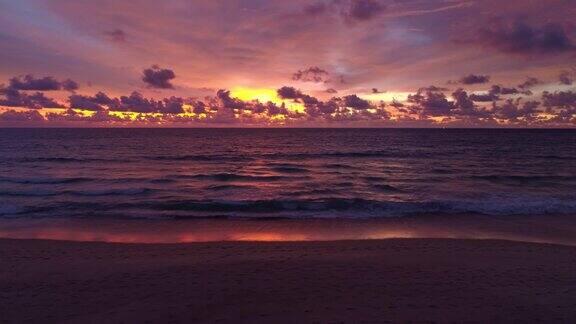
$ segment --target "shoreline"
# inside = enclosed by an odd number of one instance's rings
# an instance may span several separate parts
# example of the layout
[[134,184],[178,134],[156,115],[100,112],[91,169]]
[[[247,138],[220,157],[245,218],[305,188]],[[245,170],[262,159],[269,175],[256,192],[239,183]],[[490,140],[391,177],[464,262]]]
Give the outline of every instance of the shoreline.
[[449,322],[475,321],[482,322],[574,322],[576,318],[576,290],[574,286],[576,247],[550,244],[527,243],[496,240],[430,239],[397,239],[345,241],[259,242],[207,242],[164,244],[136,244],[9,239],[0,239],[0,310],[6,323],[28,322],[126,322],[177,323],[194,322],[243,323],[327,322],[424,321]]
[[0,219],[0,238],[15,239],[42,239],[87,242],[134,243],[172,243],[238,241],[256,241],[267,242],[290,241],[294,242],[303,241],[375,240],[397,238],[491,239],[525,242],[558,244],[576,246],[576,215],[493,216],[467,215],[435,215],[374,219],[281,219],[267,220],[247,219],[222,219],[148,220],[142,219],[54,218],[32,219],[22,218]]

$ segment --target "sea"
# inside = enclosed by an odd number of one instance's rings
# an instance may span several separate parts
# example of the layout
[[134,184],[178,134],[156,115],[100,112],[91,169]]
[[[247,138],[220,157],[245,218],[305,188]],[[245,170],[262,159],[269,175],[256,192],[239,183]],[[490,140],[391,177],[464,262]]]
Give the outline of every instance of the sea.
[[187,219],[211,218],[228,219],[274,219],[423,217],[446,214],[507,215],[576,214],[576,130],[506,129],[148,129],[103,128],[99,129],[49,129],[0,129],[0,219],[4,218]]

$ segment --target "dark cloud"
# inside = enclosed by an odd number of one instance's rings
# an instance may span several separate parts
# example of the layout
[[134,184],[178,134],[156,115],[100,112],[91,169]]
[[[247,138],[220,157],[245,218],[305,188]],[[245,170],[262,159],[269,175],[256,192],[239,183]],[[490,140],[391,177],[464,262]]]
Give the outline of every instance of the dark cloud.
[[95,102],[94,101],[92,97],[80,95],[73,95],[69,97],[69,103],[71,108],[75,108],[80,109],[96,111],[103,110],[104,108],[103,106]]
[[42,92],[37,92],[32,94],[28,94],[14,89],[10,87],[11,88],[0,88],[0,96],[4,97],[2,100],[0,97],[0,106],[20,107],[24,107],[34,109],[38,109],[46,107],[51,108],[63,108],[63,106],[54,100],[45,96]]
[[29,122],[31,121],[36,122],[45,120],[43,116],[39,112],[35,110],[21,111],[8,110],[0,114],[0,121],[11,122]]
[[524,82],[518,85],[518,89],[519,88],[523,90],[527,90],[541,83],[542,82],[538,79],[533,77],[530,77]]
[[153,88],[162,89],[173,89],[174,87],[171,82],[176,76],[172,70],[168,69],[163,69],[156,65],[155,65],[150,68],[143,70],[143,76],[142,81],[146,83],[149,87]]
[[323,82],[328,82],[329,73],[326,71],[316,66],[301,70],[300,70],[292,75],[292,79],[296,81],[310,82],[314,82],[318,83]]
[[230,91],[221,89],[217,91],[217,97],[221,102],[224,108],[227,108],[232,110],[237,109],[241,110],[246,108],[246,103],[238,99],[230,97]]
[[540,103],[535,101],[529,101],[522,104],[522,98],[518,98],[516,99],[509,99],[505,101],[502,105],[493,104],[493,112],[499,117],[510,121],[514,121],[520,118],[524,118],[530,120],[534,118],[536,113],[538,112],[537,108],[539,107]]
[[293,87],[284,86],[280,88],[277,91],[278,96],[283,99],[299,99],[302,95],[302,93],[298,90]]
[[351,0],[348,5],[343,9],[342,14],[347,21],[352,22],[367,21],[377,17],[384,12],[385,8],[381,1],[375,0]]
[[490,76],[486,75],[478,75],[470,74],[460,79],[460,83],[467,85],[480,84],[488,83],[490,80]]
[[120,96],[120,105],[115,109],[118,111],[126,111],[142,113],[150,113],[157,112],[161,110],[161,102],[156,101],[151,99],[144,98],[142,94],[138,92],[133,91],[130,96]]
[[283,99],[291,99],[296,101],[301,102],[307,107],[314,106],[318,105],[320,102],[317,98],[304,94],[301,91],[291,87],[284,86],[277,90],[278,96]]
[[452,96],[455,100],[455,107],[461,110],[464,114],[468,114],[471,112],[475,111],[475,105],[473,101],[469,97],[467,93],[467,92],[462,89],[458,89],[452,93]]
[[490,102],[500,100],[500,97],[496,94],[489,92],[490,93],[482,94],[470,94],[469,96],[470,100],[477,102]]
[[207,112],[205,103],[201,101],[196,101],[192,103],[193,111],[193,113],[198,114],[206,113]]
[[570,91],[557,91],[552,93],[550,92],[543,92],[542,98],[544,106],[549,109],[556,108],[572,109],[576,110],[576,92]]
[[339,14],[344,22],[350,25],[355,25],[358,23],[368,21],[378,17],[385,11],[386,7],[381,0],[329,0],[323,1],[321,0],[304,6],[303,10],[303,14],[308,17],[316,17],[331,13]]
[[519,90],[515,88],[511,88],[505,87],[498,85],[493,85],[490,90],[489,93],[493,95],[510,95],[519,94],[520,92]]
[[558,79],[561,85],[572,85],[574,82],[576,78],[576,68],[575,68],[570,71],[563,71],[559,74]]
[[324,102],[318,100],[313,104],[309,104],[305,105],[306,110],[306,114],[310,117],[315,118],[332,114],[336,113],[340,109],[340,105],[338,99],[331,99],[330,101]]
[[347,107],[361,110],[368,109],[372,107],[369,101],[360,98],[356,95],[348,95],[343,98],[344,100],[344,105]]
[[68,80],[65,80],[61,83],[62,89],[68,91],[73,92],[79,89],[79,87],[78,83],[70,79],[66,79]]
[[433,86],[423,87],[418,90],[418,92],[424,92],[428,91],[435,92],[442,92],[449,91],[449,89],[448,88],[440,87],[432,85]]
[[70,108],[82,109],[96,111],[104,110],[105,107],[111,110],[116,110],[120,109],[121,104],[119,98],[111,98],[106,94],[102,92],[98,92],[95,96],[73,95],[69,97]]
[[183,106],[184,104],[184,99],[182,98],[171,96],[173,97],[163,99],[164,104],[161,110],[162,113],[175,114],[179,114],[184,112]]
[[336,89],[330,88],[326,90],[327,93],[334,94],[338,93],[338,91]]
[[113,30],[105,31],[103,32],[105,36],[106,36],[112,41],[121,43],[126,41],[126,34],[123,30],[119,29],[115,29]]
[[26,76],[15,77],[11,78],[9,82],[9,87],[15,90],[23,90],[27,91],[31,90],[38,91],[55,91],[59,90],[74,91],[79,88],[78,83],[70,79],[65,80],[61,82],[56,79],[52,77],[35,78],[33,75],[24,75]]
[[372,88],[371,91],[373,94],[383,93],[380,91],[376,88]]
[[266,111],[267,111],[269,115],[273,116],[278,115],[288,115],[289,113],[284,104],[283,104],[279,106],[271,102],[267,102],[265,106],[266,106]]
[[446,96],[440,91],[438,87],[433,86],[419,89],[417,93],[408,96],[407,102],[412,104],[411,110],[426,116],[443,116],[450,115],[454,107],[454,103],[447,100]]
[[512,23],[504,23],[500,22],[493,25],[488,28],[481,30],[480,37],[480,41],[485,45],[490,46],[506,53],[523,54],[554,54],[570,52],[575,50],[576,48],[573,42],[564,26],[556,23],[549,23],[542,26],[532,26],[524,22],[517,21]]
[[[161,113],[176,114],[184,112],[183,107],[184,99],[176,97],[172,97],[159,100],[145,98],[138,92],[132,92],[131,96],[124,96],[120,97],[118,105],[110,108],[110,110],[119,111],[127,111],[141,113]],[[116,103],[118,99],[110,99],[115,103]]]
[[405,107],[405,105],[404,104],[400,102],[395,99],[390,103],[390,107],[391,106],[398,109]]
[[482,109],[475,105],[473,95],[468,95],[467,92],[462,89],[458,89],[452,93],[452,97],[455,99],[454,104],[455,110],[451,112],[456,115],[479,118],[487,118],[491,117],[491,113],[487,109]]
[[328,10],[328,6],[326,3],[322,2],[317,2],[305,6],[303,10],[304,14],[308,16],[314,16],[312,17],[318,16],[323,14]]

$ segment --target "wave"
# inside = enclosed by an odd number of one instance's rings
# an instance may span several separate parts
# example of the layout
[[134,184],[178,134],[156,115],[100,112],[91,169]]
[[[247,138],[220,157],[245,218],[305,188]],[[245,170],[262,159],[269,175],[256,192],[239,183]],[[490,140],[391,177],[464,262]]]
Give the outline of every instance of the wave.
[[251,186],[239,185],[225,184],[227,185],[211,185],[206,187],[206,189],[210,190],[219,191],[228,190],[241,189],[245,189],[252,188]]
[[271,167],[271,170],[280,173],[286,173],[290,174],[297,173],[308,173],[310,172],[308,169],[294,166],[278,166],[276,167]]
[[44,197],[60,195],[61,193],[57,191],[49,190],[34,189],[30,190],[0,190],[0,197],[6,196],[11,197]]
[[0,182],[19,184],[66,184],[88,182],[98,180],[93,178],[76,177],[68,178],[14,178],[4,177],[0,178]]
[[236,162],[243,162],[254,161],[254,158],[246,156],[240,155],[231,155],[233,154],[225,155],[220,155],[216,154],[212,155],[208,154],[206,155],[184,155],[168,156],[170,155],[162,156],[146,156],[141,158],[149,160],[160,161],[190,161],[213,162],[221,162],[225,161]]
[[0,216],[9,215],[13,215],[17,214],[22,213],[24,209],[20,206],[8,203],[4,203],[0,202]]
[[187,179],[210,180],[223,182],[232,181],[236,181],[257,182],[264,181],[262,182],[271,181],[279,181],[287,179],[285,176],[266,176],[248,175],[244,175],[232,173],[216,173],[212,174],[205,174],[183,175],[172,175],[164,177],[163,179]]
[[328,198],[327,199],[289,200],[222,201],[181,201],[146,203],[138,205],[142,208],[159,211],[178,211],[222,213],[251,215],[268,214],[289,214],[293,217],[349,217],[353,218],[401,216],[419,214],[462,214],[469,213],[491,215],[531,215],[576,213],[576,200],[544,199],[493,199],[474,201],[429,201],[421,202],[379,201],[362,199]]
[[379,191],[386,192],[402,192],[402,190],[393,186],[389,185],[381,184],[373,184],[372,187],[379,190]]
[[535,182],[559,182],[574,181],[576,180],[576,176],[562,176],[554,175],[556,176],[548,175],[478,175],[476,176],[471,176],[472,179],[478,180],[482,180],[500,183],[519,183],[521,184]]
[[131,188],[127,189],[103,189],[81,190],[62,190],[64,191],[35,189],[27,190],[0,190],[0,197],[45,197],[66,195],[75,196],[127,196],[148,194],[156,190],[146,188]]
[[460,214],[504,215],[576,214],[576,200],[520,198],[514,199],[494,199],[480,200],[407,202],[399,201],[382,201],[362,199],[325,198],[323,199],[291,199],[236,201],[232,200],[183,200],[159,201],[117,202],[98,203],[94,202],[63,202],[42,206],[31,206],[27,208],[0,204],[0,215],[44,217],[89,217],[168,218],[207,218],[216,217],[264,219],[275,218],[371,218]]
[[[336,151],[313,153],[308,152],[296,153],[276,153],[250,154],[250,156],[239,154],[207,154],[183,155],[141,156],[140,159],[160,161],[191,161],[214,162],[221,162],[225,161],[236,162],[245,162],[254,161],[258,159],[281,160],[298,160],[324,158],[372,158],[376,157],[399,158],[429,158],[434,156],[435,153],[418,151],[407,152],[403,152],[383,150],[378,150],[374,151],[370,150],[368,151],[334,152]],[[333,163],[333,167],[341,167],[346,168],[346,166]]]
[[123,162],[123,163],[127,162],[131,162],[134,160],[126,159],[102,158],[83,158],[61,157],[28,157],[24,158],[18,159],[18,162],[28,163],[43,162],[71,163],[78,163],[101,162],[119,162],[117,163]]
[[124,196],[141,195],[150,193],[154,191],[153,189],[145,188],[132,188],[128,189],[109,189],[95,190],[73,191],[66,191],[63,193],[77,196]]

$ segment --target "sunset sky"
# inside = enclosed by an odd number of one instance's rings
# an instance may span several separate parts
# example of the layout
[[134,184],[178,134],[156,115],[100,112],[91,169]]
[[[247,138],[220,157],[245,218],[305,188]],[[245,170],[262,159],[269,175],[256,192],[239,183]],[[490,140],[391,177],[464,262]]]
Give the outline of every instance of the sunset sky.
[[169,0],[163,1],[69,0],[0,0],[0,126],[7,126],[253,126],[409,127],[442,126],[486,127],[497,126],[544,127],[576,127],[576,2],[572,0],[320,0],[303,1],[251,0]]

